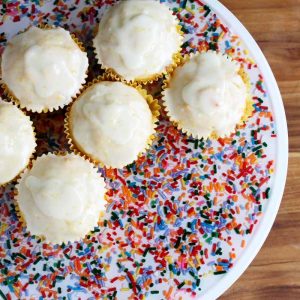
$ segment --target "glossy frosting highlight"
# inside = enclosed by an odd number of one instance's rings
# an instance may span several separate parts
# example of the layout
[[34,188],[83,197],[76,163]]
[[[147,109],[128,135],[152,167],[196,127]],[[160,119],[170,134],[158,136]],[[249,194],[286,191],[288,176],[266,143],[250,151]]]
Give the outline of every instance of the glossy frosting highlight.
[[71,102],[72,98],[78,92],[85,80],[88,64],[87,54],[83,52],[72,38],[69,32],[62,28],[42,29],[31,26],[28,30],[14,37],[9,42],[3,53],[1,66],[3,80],[8,88],[19,101],[21,106],[33,111],[40,112],[59,108]]
[[114,82],[105,81],[95,84],[87,89],[72,106],[70,114],[70,127],[71,135],[79,148],[94,159],[103,163],[104,165],[114,167],[122,167],[134,161],[140,152],[144,151],[146,147],[150,137],[154,132],[154,126],[151,111],[146,101],[137,89],[120,82]]
[[13,104],[5,102],[0,99],[0,185],[8,182],[15,178],[28,164],[32,155],[35,150],[36,144],[34,131],[29,117],[27,116]]
[[48,242],[59,243],[78,240],[83,237],[97,226],[100,214],[104,212],[106,202],[104,198],[105,192],[105,184],[103,178],[97,173],[97,169],[90,163],[83,158],[74,154],[61,155],[50,154],[39,157],[33,164],[33,167],[25,172],[16,187],[18,192],[17,199],[20,211],[31,234],[45,237]]
[[111,68],[116,72],[127,80],[135,80],[149,78],[155,74],[162,73],[173,61],[173,55],[180,51],[182,39],[178,29],[178,20],[172,14],[168,7],[155,1],[148,1],[132,0],[130,1],[122,1],[110,9],[103,17],[100,22],[98,32],[93,42],[96,50],[98,60],[104,67]]
[[201,53],[193,57],[182,66],[176,69],[170,80],[168,87],[164,92],[164,100],[170,117],[184,130],[196,137],[207,137],[213,134],[220,136],[224,136],[229,134],[234,131],[237,124],[240,123],[246,108],[248,94],[247,87],[239,73],[240,68],[239,64],[220,54],[211,51],[206,53]]

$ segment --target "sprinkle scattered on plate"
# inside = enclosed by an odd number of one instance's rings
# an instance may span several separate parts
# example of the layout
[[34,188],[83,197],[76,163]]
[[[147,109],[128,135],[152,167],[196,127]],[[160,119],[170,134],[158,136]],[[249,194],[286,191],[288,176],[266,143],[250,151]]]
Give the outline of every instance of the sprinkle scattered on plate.
[[[285,182],[287,162],[287,131],[283,106],[276,82],[264,57],[253,39],[236,18],[217,1],[190,1],[160,0],[172,9],[181,22],[184,34],[183,54],[204,50],[218,50],[241,63],[251,82],[251,93],[253,101],[253,116],[228,138],[202,140],[190,138],[173,127],[165,115],[161,116],[153,146],[135,163],[123,169],[100,169],[107,183],[109,203],[104,219],[93,233],[82,241],[59,246],[52,246],[27,233],[18,220],[13,199],[13,184],[0,189],[0,295],[5,299],[33,297],[43,299],[173,299],[188,298],[214,299],[226,290],[243,272],[259,250],[271,227],[279,206]],[[99,74],[93,68],[96,64],[91,43],[102,15],[116,1],[110,0],[88,1],[15,1],[2,4],[1,17],[0,54],[10,38],[31,24],[37,25],[43,23],[65,27],[75,34],[87,47],[92,64],[90,79]],[[39,116],[31,114],[37,133],[39,155],[46,152],[68,149],[66,138],[63,133],[64,110]],[[148,90],[159,99],[161,90],[161,83],[146,86]]]

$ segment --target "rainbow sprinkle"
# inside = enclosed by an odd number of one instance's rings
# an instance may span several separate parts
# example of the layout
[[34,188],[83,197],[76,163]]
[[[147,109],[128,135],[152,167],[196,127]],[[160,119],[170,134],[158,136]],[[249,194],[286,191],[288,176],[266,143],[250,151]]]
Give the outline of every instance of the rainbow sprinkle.
[[[271,181],[274,170],[274,151],[276,136],[268,95],[258,68],[241,42],[203,1],[196,0],[192,1],[160,0],[171,7],[180,20],[185,36],[183,54],[210,49],[219,49],[240,62],[251,79],[254,105],[254,115],[230,137],[216,140],[195,140],[181,134],[162,115],[154,144],[150,151],[135,163],[121,170],[99,170],[106,178],[109,202],[106,215],[94,232],[80,242],[58,246],[44,244],[37,238],[28,234],[18,221],[13,200],[12,186],[0,189],[0,299],[87,299],[173,299],[181,296],[185,299],[195,297],[207,288],[207,278],[213,278],[215,283],[230,270],[247,245],[271,195]],[[79,0],[73,1],[25,1],[3,1],[0,23],[3,32],[0,36],[0,54],[8,39],[30,24],[46,23],[63,26],[85,40],[92,64],[90,79],[98,73],[90,46],[97,24],[106,9],[116,1],[108,0],[88,1]],[[60,149],[68,149],[63,130],[64,111],[44,115],[31,115],[37,129],[39,154]],[[160,97],[160,85],[154,85],[147,87],[155,96]]]

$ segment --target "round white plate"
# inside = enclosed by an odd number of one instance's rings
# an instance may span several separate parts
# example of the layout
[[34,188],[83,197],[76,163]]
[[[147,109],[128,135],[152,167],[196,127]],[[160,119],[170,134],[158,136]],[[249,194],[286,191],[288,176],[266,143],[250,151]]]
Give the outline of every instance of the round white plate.
[[[272,72],[264,56],[254,40],[240,22],[220,2],[197,0],[192,1],[160,0],[173,10],[180,20],[185,33],[182,54],[215,48],[240,62],[251,80],[251,93],[254,103],[253,116],[227,139],[209,140],[195,140],[184,135],[173,126],[162,112],[154,143],[150,150],[134,164],[119,170],[99,169],[107,182],[109,203],[106,214],[94,232],[81,241],[60,246],[44,244],[39,238],[30,235],[17,219],[11,185],[0,189],[0,294],[1,298],[44,299],[93,299],[101,297],[108,299],[178,299],[215,299],[228,289],[253,260],[268,235],[277,213],[283,193],[286,178],[288,155],[288,133],[282,99]],[[1,21],[0,52],[2,52],[8,40],[31,24],[36,25],[43,23],[64,27],[75,33],[84,43],[88,50],[91,67],[89,81],[101,71],[95,60],[91,43],[101,17],[115,0],[84,1],[55,1],[6,1],[0,13]],[[31,114],[38,136],[38,154],[68,148],[63,129],[64,111],[44,115]],[[155,96],[160,98],[161,83],[146,87]]]

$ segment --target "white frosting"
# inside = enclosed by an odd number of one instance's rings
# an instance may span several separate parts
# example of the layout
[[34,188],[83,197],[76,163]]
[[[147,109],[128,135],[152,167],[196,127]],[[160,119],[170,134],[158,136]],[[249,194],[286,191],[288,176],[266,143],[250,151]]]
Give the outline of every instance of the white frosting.
[[85,80],[88,63],[87,54],[81,50],[72,38],[69,32],[61,28],[51,29],[41,29],[34,27],[30,27],[27,31],[16,36],[10,41],[4,51],[1,64],[3,81],[5,82],[9,89],[19,100],[21,105],[33,111],[52,110],[65,105],[71,102],[72,98],[78,92]]
[[172,63],[172,55],[179,51],[182,42],[182,38],[177,29],[178,23],[177,19],[167,7],[155,1],[129,0],[131,1],[122,1],[110,9],[101,20],[97,35],[94,40],[94,44],[99,62],[106,67],[113,69],[127,80],[142,79],[148,78],[155,74],[164,72],[166,67]]
[[132,162],[137,158],[138,154],[146,148],[149,137],[154,133],[154,126],[150,109],[146,101],[140,93],[134,88],[119,82],[109,82],[106,81],[96,84],[86,90],[73,105],[71,110],[70,117],[71,133],[77,146],[84,152],[93,158],[102,162],[107,166],[116,167],[122,167]]
[[100,214],[104,212],[105,208],[105,184],[103,178],[97,173],[97,169],[81,157],[74,154],[69,154],[65,156],[57,156],[53,154],[49,154],[38,158],[34,163],[32,169],[27,171],[22,177],[17,187],[18,192],[17,199],[21,213],[31,234],[45,237],[48,242],[59,243],[77,240],[83,237],[97,226]]
[[8,182],[15,178],[28,164],[31,156],[35,150],[36,145],[34,132],[30,118],[26,116],[22,111],[12,104],[4,102],[0,98],[0,185]]
[[245,110],[247,97],[247,88],[241,77],[238,73],[240,66],[226,57],[215,52],[210,51],[206,53],[201,53],[193,57],[181,67],[176,69],[171,79],[169,86],[164,93],[164,98],[170,117],[179,124],[181,128],[187,131],[196,137],[207,137],[214,132],[219,136],[224,136],[229,134],[235,130],[236,125],[240,122]]

